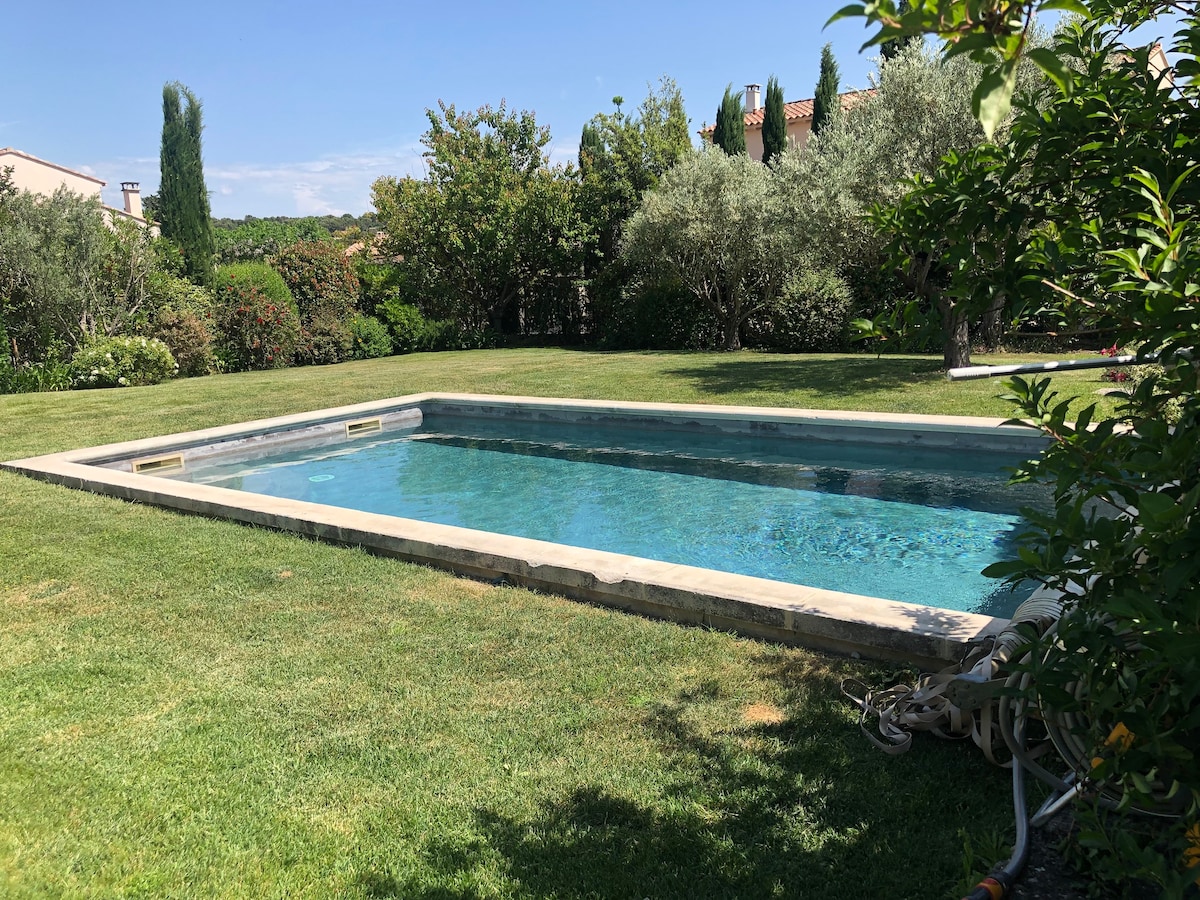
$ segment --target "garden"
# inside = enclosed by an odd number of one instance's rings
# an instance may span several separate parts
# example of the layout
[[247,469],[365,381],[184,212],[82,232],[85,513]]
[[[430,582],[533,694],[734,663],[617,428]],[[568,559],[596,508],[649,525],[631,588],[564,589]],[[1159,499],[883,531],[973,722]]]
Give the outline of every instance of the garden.
[[[577,166],[548,163],[549,134],[528,111],[428,109],[426,178],[381,178],[372,188],[376,213],[357,221],[211,221],[199,172],[199,103],[179,84],[164,89],[163,186],[151,203],[163,236],[103,220],[99,207],[64,192],[36,198],[0,176],[0,460],[430,390],[1014,417],[1046,433],[1051,447],[1013,477],[1048,484],[1054,508],[1031,512],[1018,558],[988,568],[995,578],[1033,579],[1068,598],[1052,630],[1023,632],[1006,696],[1032,724],[1069,722],[1070,747],[1058,747],[1074,822],[1061,850],[1092,896],[1195,897],[1200,866],[1200,570],[1197,369],[1200,15],[1194,2],[881,2],[839,12],[866,17],[882,53],[872,96],[825,121],[810,141],[761,165],[730,140],[695,151],[680,91],[665,77],[632,112],[620,97],[583,127]],[[786,896],[816,884],[822,896],[960,896],[1011,853],[1009,776],[963,745],[921,739],[911,754],[887,758],[863,740],[839,683],[910,681],[915,672],[662,623],[260,530],[64,490],[0,473],[0,892],[13,895]],[[950,384],[942,372],[975,361],[1047,360],[1100,349],[1136,355],[1136,369]],[[1157,71],[1135,28],[1171,26],[1171,73]],[[1070,11],[1054,34],[1039,29],[1034,12]]]

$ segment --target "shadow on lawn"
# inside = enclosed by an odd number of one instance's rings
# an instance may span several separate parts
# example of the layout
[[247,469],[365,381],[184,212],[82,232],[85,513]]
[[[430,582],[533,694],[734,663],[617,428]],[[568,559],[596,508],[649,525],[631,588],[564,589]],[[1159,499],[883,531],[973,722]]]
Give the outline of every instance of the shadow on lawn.
[[[426,844],[424,859],[429,870],[422,884],[373,874],[361,886],[374,897],[473,898],[497,893],[497,867],[504,895],[616,900],[633,897],[940,897],[957,877],[963,844],[956,830],[969,823],[971,804],[983,805],[982,762],[973,754],[927,745],[906,757],[890,758],[872,749],[859,733],[837,685],[846,673],[888,680],[896,675],[845,662],[798,657],[764,646],[759,661],[766,675],[781,681],[790,717],[753,715],[716,734],[703,733],[694,723],[696,709],[720,700],[726,687],[711,679],[651,710],[644,725],[660,742],[663,763],[674,776],[664,794],[649,806],[589,785],[520,819],[492,809],[477,810],[477,837]],[[946,796],[949,779],[969,785],[965,798]]]
[[870,390],[893,388],[902,385],[926,382],[943,368],[939,360],[892,357],[816,358],[811,359],[779,358],[757,354],[750,358],[740,355],[701,367],[683,367],[667,370],[668,374],[690,379],[699,389],[715,394],[724,394],[757,391],[807,390],[837,396],[847,396]]

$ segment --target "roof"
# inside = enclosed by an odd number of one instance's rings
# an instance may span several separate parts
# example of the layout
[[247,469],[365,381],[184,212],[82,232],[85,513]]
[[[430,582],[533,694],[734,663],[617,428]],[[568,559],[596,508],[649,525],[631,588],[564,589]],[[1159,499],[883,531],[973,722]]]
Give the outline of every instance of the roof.
[[93,176],[44,160],[11,147],[0,148],[0,157],[7,155],[15,156],[64,172],[68,174],[94,182],[102,187],[106,185],[106,182]]
[[[789,123],[812,118],[815,97],[797,101],[785,102],[784,107],[785,121]],[[848,110],[863,100],[875,95],[875,88],[840,93],[842,110]],[[747,129],[761,128],[765,118],[765,106],[751,112],[746,112],[744,116],[744,124]],[[707,134],[714,130],[715,125],[707,125],[698,133]]]

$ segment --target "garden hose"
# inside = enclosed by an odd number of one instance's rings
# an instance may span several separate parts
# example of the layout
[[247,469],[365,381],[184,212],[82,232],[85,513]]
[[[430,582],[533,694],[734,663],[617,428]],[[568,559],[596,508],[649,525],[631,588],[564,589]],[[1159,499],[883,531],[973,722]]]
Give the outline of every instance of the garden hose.
[[[963,900],[1003,900],[1025,865],[1029,850],[1030,820],[1025,795],[1026,770],[1055,791],[1032,818],[1032,825],[1042,825],[1073,800],[1087,793],[1108,809],[1126,805],[1120,792],[1089,777],[1092,769],[1091,748],[1080,736],[1087,719],[1078,713],[1050,709],[1030,702],[1029,639],[1018,628],[1032,629],[1042,638],[1050,638],[1050,654],[1060,645],[1055,640],[1064,607],[1061,593],[1042,589],[1019,606],[1005,630],[974,647],[959,665],[919,677],[914,685],[900,684],[882,691],[871,691],[855,679],[845,679],[841,689],[861,711],[860,728],[873,745],[894,756],[910,749],[913,731],[928,731],[947,739],[972,739],[993,764],[1012,768],[1016,838],[1012,857],[972,889]],[[1141,814],[1169,817],[1174,816],[1164,784],[1153,783],[1155,805],[1130,807]],[[1052,750],[1070,770],[1064,778],[1047,769],[1039,760]],[[1082,683],[1068,685],[1068,691],[1082,708],[1086,699]],[[1046,735],[1031,743],[1026,730],[1030,722],[1038,723]],[[875,729],[866,727],[874,719]]]

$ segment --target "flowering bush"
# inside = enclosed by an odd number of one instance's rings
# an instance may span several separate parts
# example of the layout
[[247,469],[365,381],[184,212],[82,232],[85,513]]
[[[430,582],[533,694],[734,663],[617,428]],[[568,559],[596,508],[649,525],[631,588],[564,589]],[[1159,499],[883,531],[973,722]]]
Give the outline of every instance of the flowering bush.
[[325,312],[310,318],[301,325],[299,342],[296,347],[295,360],[296,365],[322,365],[340,363],[352,357],[353,337],[347,324],[335,315]]
[[386,326],[375,317],[359,315],[350,320],[349,328],[353,339],[352,354],[353,359],[368,359],[389,356],[394,352],[393,343]]
[[81,347],[72,358],[70,366],[71,383],[74,388],[105,388],[156,384],[176,374],[178,369],[174,358],[166,344],[154,338],[136,337],[114,337],[95,340]]
[[299,316],[289,290],[279,274],[263,263],[240,263],[219,268],[216,273],[217,289],[217,358],[225,369],[231,371],[258,370],[285,367],[291,364],[300,336]]
[[299,241],[284,248],[273,258],[272,263],[292,293],[303,322],[324,314],[347,320],[358,302],[359,282],[351,263],[341,248],[333,243],[313,241]]
[[213,317],[211,312],[204,317],[190,310],[168,309],[158,313],[154,336],[168,346],[178,365],[180,377],[192,377],[206,375],[216,370],[217,364],[214,352]]
[[[1115,383],[1126,382],[1130,376],[1128,371],[1117,368],[1112,368],[1104,371],[1101,377],[1102,380]],[[1110,347],[1105,348],[1100,351],[1102,356],[1107,357],[1115,357],[1123,354],[1125,351],[1121,350],[1118,344],[1114,344]]]

